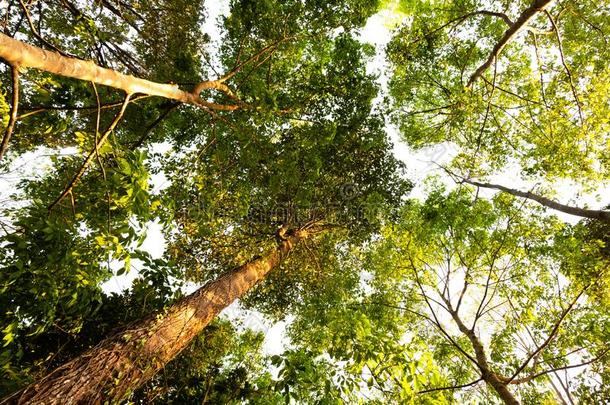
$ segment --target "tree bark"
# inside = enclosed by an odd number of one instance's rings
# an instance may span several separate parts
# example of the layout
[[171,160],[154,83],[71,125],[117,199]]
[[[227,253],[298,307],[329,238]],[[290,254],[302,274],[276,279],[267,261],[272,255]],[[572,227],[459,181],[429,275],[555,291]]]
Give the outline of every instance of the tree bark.
[[476,335],[473,329],[469,329],[462,321],[457,312],[451,306],[449,301],[445,301],[449,308],[449,312],[460,330],[470,341],[475,353],[476,361],[478,367],[481,373],[481,377],[498,395],[506,404],[513,405],[519,405],[519,401],[514,396],[507,387],[507,384],[503,381],[502,377],[492,371],[487,359],[484,348],[480,340]]
[[520,403],[508,389],[506,384],[501,381],[495,373],[489,373],[491,374],[481,376],[487,384],[492,387],[505,404],[512,405],[519,405]]
[[610,211],[600,210],[593,210],[570,206],[556,202],[550,199],[530,192],[525,192],[500,185],[487,183],[483,183],[467,179],[463,179],[463,181],[474,186],[503,191],[518,197],[529,199],[537,202],[542,205],[555,210],[579,217],[594,219],[610,223]]
[[275,249],[221,276],[216,280],[207,284],[172,306],[165,312],[156,314],[134,324],[118,334],[103,340],[100,344],[55,370],[37,382],[1,401],[4,404],[95,404],[107,402],[114,403],[123,399],[153,376],[182,351],[215,317],[222,310],[245,293],[283,261],[297,243],[308,236],[306,231],[301,230],[289,233]]
[[[237,110],[240,106],[217,104],[201,99],[198,91],[188,92],[180,89],[178,85],[153,82],[98,66],[94,62],[67,57],[55,52],[50,52],[14,39],[0,32],[0,57],[12,66],[16,66],[20,68],[34,68],[62,76],[88,81],[122,90],[129,94],[141,93],[154,96],[158,96],[185,103],[217,110]],[[196,90],[211,89],[225,91],[222,84],[217,81],[205,81],[196,86]]]

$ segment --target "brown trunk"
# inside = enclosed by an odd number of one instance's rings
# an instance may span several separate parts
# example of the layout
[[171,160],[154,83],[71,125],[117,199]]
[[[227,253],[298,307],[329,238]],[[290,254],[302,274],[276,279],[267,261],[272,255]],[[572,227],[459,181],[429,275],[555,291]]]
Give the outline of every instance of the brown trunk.
[[0,159],[1,161],[8,148],[9,142],[13,132],[17,118],[18,107],[19,99],[19,72],[17,68],[11,65],[12,81],[12,97],[11,110],[8,124],[1,142],[0,143]]
[[104,340],[97,346],[55,370],[39,381],[0,402],[15,404],[64,404],[117,402],[124,398],[153,376],[182,351],[200,331],[206,327],[219,312],[245,293],[281,262],[298,242],[307,236],[306,231],[295,231],[264,257],[259,257],[223,275],[216,280],[207,284],[172,306],[166,311],[142,320],[118,334]]
[[600,210],[593,210],[570,206],[562,204],[542,196],[529,192],[525,192],[495,184],[483,183],[465,179],[463,180],[467,183],[479,187],[499,190],[511,194],[515,196],[529,199],[537,202],[540,204],[552,209],[572,215],[586,218],[595,219],[610,223],[610,211]]
[[[209,102],[200,98],[198,92],[188,92],[180,89],[178,85],[172,84],[157,83],[121,73],[110,69],[103,68],[90,61],[86,61],[65,56],[55,52],[50,52],[14,39],[0,32],[0,57],[13,67],[26,68],[34,68],[59,75],[87,81],[123,90],[128,94],[140,93],[154,96],[158,96],[182,102],[219,110],[235,110],[240,108],[236,105],[222,105]],[[198,90],[208,89],[225,90],[222,84],[217,81],[207,81],[196,85]]]
[[515,405],[519,405],[519,402],[508,389],[506,383],[502,381],[502,378],[492,371],[487,359],[483,345],[473,330],[465,326],[458,314],[450,305],[449,301],[446,301],[449,307],[449,312],[456,323],[459,329],[470,341],[475,353],[476,361],[481,373],[481,377],[500,397],[506,404]]
[[519,405],[520,403],[513,395],[508,389],[506,384],[501,381],[495,373],[490,373],[482,376],[484,380],[488,385],[494,389],[494,390],[503,401],[505,403],[509,405]]

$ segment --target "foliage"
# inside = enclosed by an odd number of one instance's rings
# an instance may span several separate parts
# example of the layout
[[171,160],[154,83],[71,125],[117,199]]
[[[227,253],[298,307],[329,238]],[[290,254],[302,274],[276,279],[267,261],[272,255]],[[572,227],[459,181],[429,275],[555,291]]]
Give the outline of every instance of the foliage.
[[[130,397],[132,403],[494,403],[507,399],[502,386],[523,403],[551,403],[565,398],[591,404],[607,399],[610,320],[608,316],[609,231],[607,224],[592,219],[571,225],[505,193],[486,198],[462,183],[449,190],[432,181],[422,200],[406,197],[412,186],[389,138],[389,123],[398,124],[402,138],[414,150],[451,142],[460,151],[447,169],[473,179],[512,170],[551,189],[554,181],[571,180],[583,191],[598,191],[608,178],[608,29],[608,6],[595,2],[558,1],[534,15],[479,76],[472,76],[531,2],[423,1],[230,0],[230,13],[219,20],[220,38],[212,38],[201,29],[211,5],[199,0],[59,2],[9,2],[4,33],[36,46],[87,60],[116,71],[190,90],[204,80],[218,79],[232,91],[205,90],[202,99],[236,109],[199,108],[141,94],[133,95],[122,117],[116,115],[124,96],[114,89],[34,70],[22,71],[18,123],[0,170],[6,181],[25,159],[34,159],[34,176],[20,178],[15,190],[3,192],[0,219],[1,397],[19,389],[136,321],[169,307],[183,296],[183,286],[203,284],[277,246],[282,228],[301,229],[313,224],[323,230],[297,245],[283,262],[239,302],[270,321],[286,320],[286,345],[272,357],[266,353],[264,335],[220,317],[174,360]],[[387,92],[381,79],[369,73],[369,64],[378,53],[358,32],[380,8],[400,22],[385,50],[390,70]],[[10,109],[10,75],[1,67],[0,130],[4,133]],[[129,289],[108,294],[103,283],[125,274],[136,276]],[[116,118],[121,120],[87,166],[82,162]],[[159,226],[165,247],[145,248],[148,227]],[[53,204],[81,167],[85,169],[65,198]]]
[[601,61],[608,59],[605,34],[608,22],[607,9],[596,2],[561,1],[545,12],[537,13],[529,24],[508,42],[492,65],[472,85],[468,79],[485,61],[510,25],[505,20],[513,24],[531,2],[521,2],[508,4],[471,1],[452,2],[409,2],[413,17],[396,34],[386,50],[393,67],[391,91],[397,110],[395,117],[407,142],[417,148],[451,141],[460,147],[460,153],[453,163],[460,170],[473,176],[489,175],[516,161],[523,176],[548,179],[569,178],[582,183],[586,187],[588,181],[607,179],[608,145],[606,122],[602,117],[608,115],[608,106],[601,95],[607,92],[607,65]]
[[[493,373],[513,378],[516,385],[508,386],[527,403],[541,403],[554,397],[548,378],[561,378],[549,370],[559,369],[592,361],[600,365],[583,373],[578,372],[580,384],[605,377],[608,324],[606,305],[594,299],[586,300],[587,288],[596,285],[602,274],[589,273],[589,279],[571,282],[560,272],[574,245],[566,246],[561,241],[571,230],[554,220],[525,209],[510,196],[499,195],[491,201],[477,198],[470,190],[462,189],[447,194],[439,189],[432,191],[425,203],[413,203],[405,208],[399,225],[387,228],[382,239],[374,244],[367,255],[367,268],[372,274],[372,299],[403,311],[404,315],[394,315],[393,321],[404,326],[407,334],[413,341],[425,346],[442,378],[424,385],[425,389],[468,384],[481,378],[481,361],[472,337],[459,327],[461,322],[474,332],[476,341],[483,345],[486,359]],[[474,388],[457,392],[461,400],[492,401],[485,398],[491,393],[476,383]]]

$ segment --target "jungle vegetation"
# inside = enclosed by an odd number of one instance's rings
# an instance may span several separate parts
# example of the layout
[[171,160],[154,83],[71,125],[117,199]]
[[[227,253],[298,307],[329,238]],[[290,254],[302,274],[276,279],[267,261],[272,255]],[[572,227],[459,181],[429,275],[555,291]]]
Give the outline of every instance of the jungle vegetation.
[[[610,2],[586,0],[343,0],[229,0],[219,21],[210,21],[211,10],[223,5],[202,0],[105,0],[95,1],[5,0],[0,3],[0,331],[0,403],[250,403],[359,403],[434,404],[457,403],[553,404],[602,403],[610,397],[610,215],[608,194],[610,175]],[[259,315],[269,325],[284,320],[283,344],[270,354],[264,332],[220,313],[237,302],[241,312]],[[415,175],[409,165],[417,152],[449,147],[456,153],[433,162],[430,176]],[[390,34],[382,46],[368,43],[363,28],[377,19]],[[126,275],[133,277],[119,292],[104,287]],[[153,229],[157,229],[157,244],[146,243]],[[396,144],[407,146],[410,156],[399,153]]]

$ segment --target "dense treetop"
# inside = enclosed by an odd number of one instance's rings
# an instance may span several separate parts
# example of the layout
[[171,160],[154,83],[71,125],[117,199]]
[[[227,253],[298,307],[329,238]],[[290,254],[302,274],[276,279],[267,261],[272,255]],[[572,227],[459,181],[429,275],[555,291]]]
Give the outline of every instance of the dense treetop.
[[[269,274],[239,300],[239,306],[256,312],[268,323],[286,321],[285,345],[269,356],[262,332],[221,317],[202,331],[176,359],[121,400],[134,403],[577,403],[599,403],[610,395],[609,242],[610,216],[604,207],[553,200],[562,181],[575,185],[571,193],[602,194],[610,179],[610,73],[607,40],[610,29],[610,5],[603,1],[325,1],[233,0],[217,23],[219,35],[204,32],[214,2],[174,0],[151,1],[107,0],[92,2],[9,0],[0,11],[3,39],[7,38],[151,82],[175,86],[192,100],[126,93],[119,88],[7,62],[0,64],[1,181],[16,187],[2,191],[0,211],[0,396],[10,395],[137,321],[162,316],[183,298],[188,287],[201,286],[265,255],[296,235],[307,234]],[[459,153],[440,167],[437,176],[420,185],[424,198],[408,195],[414,185],[404,169],[409,156],[397,156],[392,141],[405,143],[413,151],[451,144]],[[393,28],[387,46],[374,48],[360,33],[372,16],[383,9]],[[136,276],[123,292],[109,293],[104,284],[124,274]],[[163,247],[143,248],[151,223],[160,226]],[[371,74],[370,63],[381,51],[387,63],[381,77]],[[509,175],[535,187],[521,189],[503,180]],[[578,216],[566,223],[553,209]],[[397,126],[400,138],[391,140],[392,128]]]

